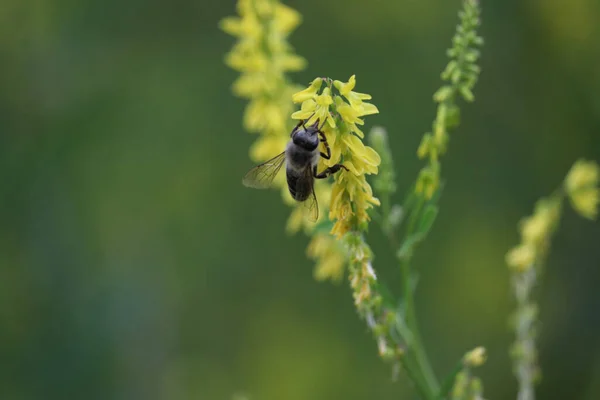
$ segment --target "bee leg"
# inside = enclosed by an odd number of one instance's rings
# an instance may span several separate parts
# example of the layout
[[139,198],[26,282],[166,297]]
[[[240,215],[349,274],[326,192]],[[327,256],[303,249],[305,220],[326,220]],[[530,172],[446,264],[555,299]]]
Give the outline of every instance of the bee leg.
[[326,140],[322,140],[322,141],[324,144],[326,151],[326,153],[320,152],[320,156],[325,159],[328,160],[331,158],[331,151],[329,146]]
[[320,156],[327,160],[329,160],[331,157],[331,151],[326,138],[323,132],[319,130],[319,134],[320,140],[324,145],[326,150],[326,153],[320,152]]
[[313,174],[314,178],[318,179],[322,179],[326,178],[331,175],[335,174],[337,172],[341,169],[348,171],[348,170],[344,165],[340,164],[336,164],[331,167],[329,167],[322,172],[317,174],[317,170],[316,165],[313,169]]

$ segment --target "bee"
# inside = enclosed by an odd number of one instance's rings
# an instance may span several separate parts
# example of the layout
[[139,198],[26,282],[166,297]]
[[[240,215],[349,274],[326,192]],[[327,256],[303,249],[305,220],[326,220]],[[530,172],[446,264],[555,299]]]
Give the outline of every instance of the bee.
[[[306,120],[301,120],[293,129],[290,135],[291,139],[282,153],[250,170],[243,178],[242,183],[247,187],[261,189],[268,188],[285,162],[286,166],[286,175],[288,188],[291,195],[295,200],[304,204],[305,210],[310,221],[315,222],[318,218],[319,213],[317,200],[314,190],[314,179],[324,179],[337,172],[341,169],[349,170],[341,164],[336,164],[319,173],[316,168],[320,157],[329,160],[331,156],[331,152],[325,136],[322,130],[326,121],[319,128],[319,119],[313,124],[307,127],[305,123],[310,117]],[[327,153],[320,152],[319,145],[322,141]]]

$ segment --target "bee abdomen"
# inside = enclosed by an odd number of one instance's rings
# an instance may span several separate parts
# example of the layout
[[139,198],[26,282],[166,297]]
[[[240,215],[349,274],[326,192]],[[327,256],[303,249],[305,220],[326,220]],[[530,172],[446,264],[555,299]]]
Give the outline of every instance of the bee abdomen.
[[297,201],[304,201],[308,198],[311,193],[312,189],[312,185],[310,180],[305,176],[304,172],[299,172],[287,167],[286,172],[287,183],[289,191],[292,197]]

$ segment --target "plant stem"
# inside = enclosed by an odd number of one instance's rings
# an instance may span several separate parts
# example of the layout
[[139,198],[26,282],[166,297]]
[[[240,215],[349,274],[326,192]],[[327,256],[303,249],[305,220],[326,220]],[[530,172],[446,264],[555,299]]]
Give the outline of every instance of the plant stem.
[[414,297],[413,288],[411,283],[410,264],[408,260],[401,261],[401,268],[404,292],[404,301],[407,325],[412,335],[409,350],[413,351],[420,371],[428,387],[429,391],[435,394],[439,391],[439,385],[424,348],[422,340],[420,336],[414,303]]
[[400,357],[400,362],[409,377],[413,382],[418,392],[419,392],[423,399],[431,400],[435,400],[435,394],[424,380],[424,379],[418,365],[413,365],[418,362],[415,360],[411,360],[408,354],[405,354]]

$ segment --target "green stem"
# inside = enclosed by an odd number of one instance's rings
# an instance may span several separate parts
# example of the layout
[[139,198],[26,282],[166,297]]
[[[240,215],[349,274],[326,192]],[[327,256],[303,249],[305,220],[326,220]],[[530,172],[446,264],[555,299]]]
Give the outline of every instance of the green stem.
[[439,392],[439,385],[424,348],[420,334],[416,317],[413,288],[411,284],[410,265],[408,260],[401,261],[401,268],[404,292],[404,298],[405,312],[407,325],[412,335],[409,350],[413,351],[421,373],[427,385],[429,390],[435,394]]
[[435,400],[435,393],[432,392],[431,389],[425,381],[423,376],[420,371],[418,365],[415,365],[417,360],[411,360],[408,354],[403,354],[399,359],[402,366],[420,394],[423,399],[431,400]]

